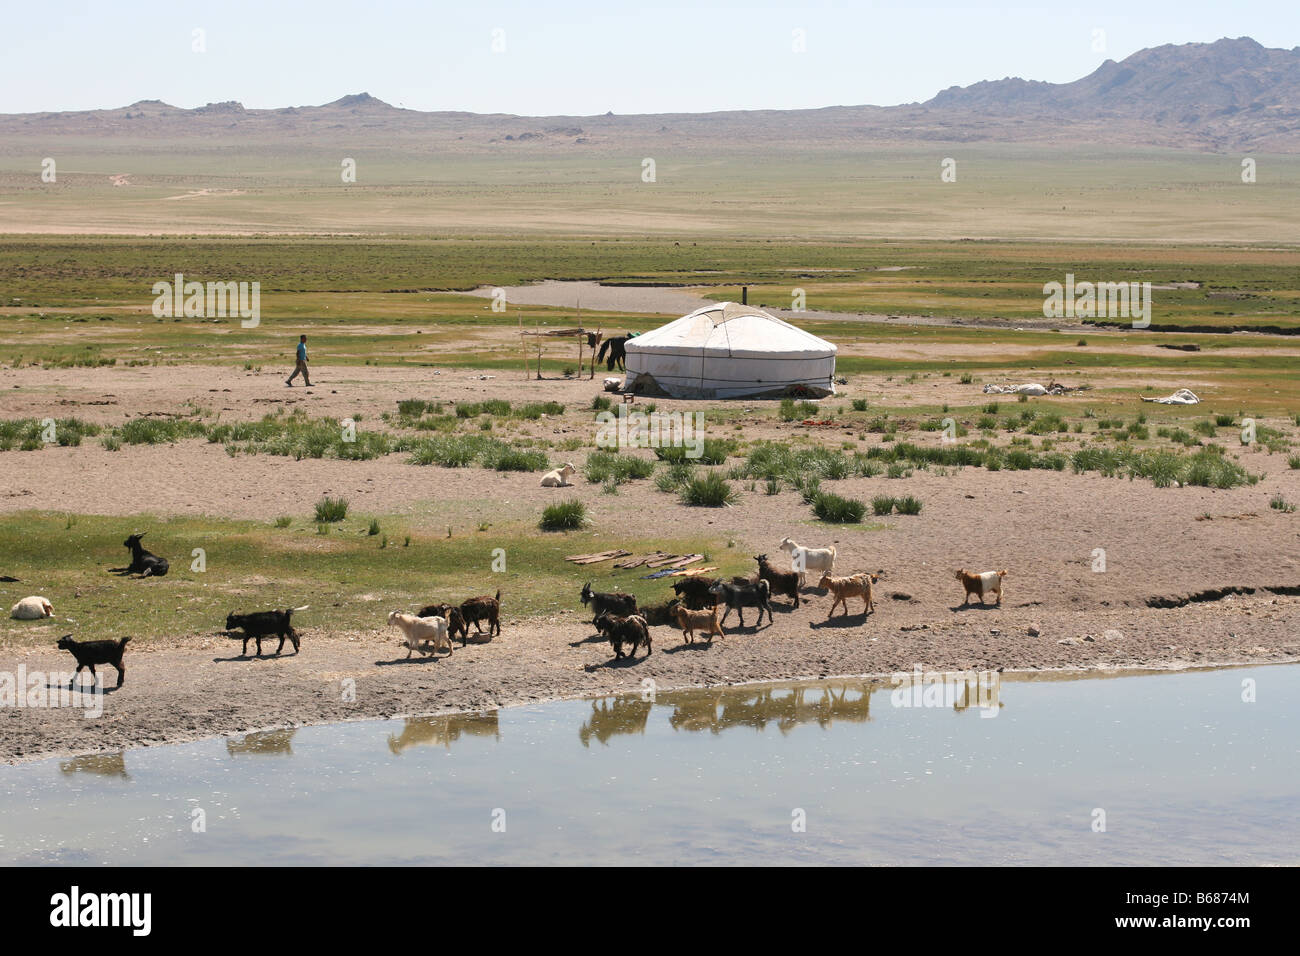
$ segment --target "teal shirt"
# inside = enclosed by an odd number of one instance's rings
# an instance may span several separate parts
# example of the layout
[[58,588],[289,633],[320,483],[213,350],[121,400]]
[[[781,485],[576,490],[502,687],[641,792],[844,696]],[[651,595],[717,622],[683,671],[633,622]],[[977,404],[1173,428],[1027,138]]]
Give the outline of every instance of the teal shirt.
[[297,346],[297,359],[301,361],[307,361],[307,352],[305,343],[300,341]]

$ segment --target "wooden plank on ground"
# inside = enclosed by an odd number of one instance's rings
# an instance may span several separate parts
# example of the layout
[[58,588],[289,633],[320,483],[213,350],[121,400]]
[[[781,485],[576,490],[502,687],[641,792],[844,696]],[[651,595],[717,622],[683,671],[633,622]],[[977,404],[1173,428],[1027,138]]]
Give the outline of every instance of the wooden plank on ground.
[[658,551],[644,556],[623,561],[619,561],[614,565],[616,568],[629,569],[639,567],[652,560],[675,557],[665,552]]
[[584,555],[567,556],[564,560],[574,563],[582,565],[601,562],[630,555],[632,552],[622,549],[615,549],[602,552]]
[[653,569],[658,569],[666,567],[679,568],[695,562],[703,560],[703,554],[694,554],[683,556],[670,556],[665,559],[648,562],[646,566]]

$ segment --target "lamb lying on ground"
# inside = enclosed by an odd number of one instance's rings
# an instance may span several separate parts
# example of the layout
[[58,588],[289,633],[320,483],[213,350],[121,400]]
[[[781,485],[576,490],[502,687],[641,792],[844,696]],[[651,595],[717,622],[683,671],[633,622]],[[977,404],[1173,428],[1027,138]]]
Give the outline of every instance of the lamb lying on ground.
[[53,613],[52,605],[46,598],[39,596],[29,596],[17,602],[11,609],[11,618],[21,620],[34,620],[52,617]]
[[963,583],[965,594],[962,606],[967,606],[971,593],[979,597],[981,605],[985,604],[984,596],[992,592],[997,594],[996,604],[1000,605],[1002,594],[1002,578],[1008,574],[1006,570],[984,572],[975,574],[968,573],[964,569],[956,570],[956,578]]
[[436,652],[444,651],[449,654],[454,653],[446,619],[435,616],[423,618],[394,610],[388,617],[388,626],[398,626],[404,633],[404,639],[398,644],[407,647],[409,660],[413,651],[418,651],[423,655],[430,655]]
[[546,473],[541,480],[541,487],[570,487],[572,484],[570,480],[576,473],[576,468],[570,463],[565,463],[562,467]]

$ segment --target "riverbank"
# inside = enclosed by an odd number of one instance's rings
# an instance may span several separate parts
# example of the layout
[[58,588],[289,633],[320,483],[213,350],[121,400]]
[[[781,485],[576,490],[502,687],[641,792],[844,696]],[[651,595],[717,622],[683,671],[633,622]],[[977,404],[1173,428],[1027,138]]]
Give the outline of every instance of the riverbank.
[[[502,707],[562,698],[640,691],[652,680],[655,690],[846,675],[887,675],[921,666],[928,670],[1175,669],[1217,665],[1277,663],[1300,659],[1300,598],[1259,592],[1175,607],[1051,612],[1009,600],[1004,607],[920,609],[884,594],[874,615],[824,619],[831,600],[810,589],[800,610],[778,600],[775,624],[736,629],[734,615],[723,639],[686,646],[676,629],[653,627],[654,651],[631,662],[614,662],[608,644],[598,640],[580,609],[545,618],[504,622],[501,635],[490,643],[459,647],[446,659],[405,659],[394,629],[326,633],[304,627],[301,654],[242,658],[239,641],[203,635],[142,645],[127,652],[127,682],[115,690],[112,667],[102,669],[108,685],[101,716],[87,718],[90,697],[76,696],[73,707],[3,707],[0,711],[0,761],[15,763],[54,756],[118,750],[277,727]],[[8,648],[0,660],[0,672],[16,674],[21,666],[37,693],[48,693],[44,677],[72,670],[72,657],[51,647]]]

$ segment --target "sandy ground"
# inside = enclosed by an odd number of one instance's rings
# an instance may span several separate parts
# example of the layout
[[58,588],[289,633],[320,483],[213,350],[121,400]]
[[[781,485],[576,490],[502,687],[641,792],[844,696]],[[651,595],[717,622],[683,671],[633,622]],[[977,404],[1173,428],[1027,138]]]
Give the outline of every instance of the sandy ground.
[[[87,720],[75,709],[0,708],[0,759],[10,761],[312,722],[490,707],[549,698],[635,689],[648,677],[662,687],[935,668],[1167,667],[1290,660],[1300,657],[1300,598],[1286,591],[1300,584],[1300,516],[1269,509],[1273,493],[1300,500],[1300,472],[1287,469],[1284,456],[1247,452],[1246,466],[1267,476],[1258,485],[1228,490],[1153,488],[1149,483],[1068,473],[962,471],[823,483],[853,497],[914,494],[925,503],[922,514],[839,528],[818,525],[796,493],[742,489],[736,507],[691,509],[641,481],[611,496],[584,482],[562,493],[585,500],[596,529],[653,537],[668,527],[697,529],[733,542],[744,554],[771,553],[787,533],[806,545],[838,547],[838,571],[884,569],[876,614],[823,623],[831,600],[809,589],[810,603],[795,611],[778,598],[775,625],[732,632],[712,646],[684,647],[675,631],[657,628],[653,656],[618,666],[584,620],[576,595],[556,595],[564,611],[547,618],[516,619],[505,601],[503,634],[490,644],[472,645],[443,660],[401,662],[394,632],[343,633],[306,621],[302,654],[267,660],[239,659],[239,646],[213,631],[130,648],[128,683],[107,696],[104,717]],[[482,514],[535,515],[556,493],[537,486],[536,475],[412,467],[397,456],[370,462],[300,461],[263,455],[229,458],[220,447],[199,441],[107,452],[97,445],[0,454],[0,510],[50,509],[105,514],[206,514],[235,518],[300,514],[323,493],[346,494],[359,512],[431,516],[469,526]],[[106,423],[196,397],[233,418],[256,417],[277,402],[305,403],[313,415],[391,409],[397,398],[501,396],[503,381],[461,371],[433,378],[427,370],[346,369],[310,393],[234,369],[6,370],[0,378],[3,413],[101,416]],[[0,672],[69,671],[70,656],[30,641],[36,627],[54,640],[58,624],[23,624],[0,622]],[[962,609],[953,568],[1009,570],[1003,607]],[[599,383],[513,382],[509,395],[516,400],[561,396],[581,404]],[[801,434],[755,403],[754,418],[741,424],[745,438]],[[590,423],[569,418],[535,423],[541,435],[590,439]],[[898,400],[914,392],[933,402],[926,384],[874,384]],[[1219,596],[1202,593],[1231,586],[1256,588],[1255,594]],[[594,567],[597,588],[617,581],[609,570]],[[344,679],[356,680],[356,702],[343,701]],[[1095,549],[1106,550],[1106,571],[1093,571]],[[127,462],[134,466],[134,481],[118,478]],[[853,437],[835,428],[827,441]]]

